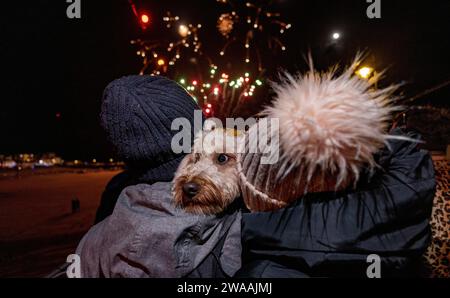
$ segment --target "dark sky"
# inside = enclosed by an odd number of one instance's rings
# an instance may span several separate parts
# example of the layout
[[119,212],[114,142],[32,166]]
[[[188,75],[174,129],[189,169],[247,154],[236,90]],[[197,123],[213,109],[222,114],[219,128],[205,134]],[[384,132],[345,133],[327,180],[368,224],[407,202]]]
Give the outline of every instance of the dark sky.
[[[98,117],[103,89],[112,80],[124,75],[137,73],[141,65],[134,47],[128,42],[142,34],[127,0],[82,0],[82,18],[78,20],[68,19],[65,14],[67,4],[62,0],[36,0],[32,1],[10,1],[3,3],[0,19],[0,63],[2,74],[0,86],[0,153],[56,151],[66,158],[109,158],[112,152],[99,125]],[[284,37],[288,48],[286,56],[274,59],[276,67],[270,75],[281,69],[296,71],[306,69],[303,56],[310,48],[319,67],[328,67],[329,63],[346,62],[359,50],[368,50],[373,65],[378,69],[389,68],[386,83],[406,81],[404,89],[406,95],[411,95],[450,79],[450,1],[407,1],[381,0],[382,19],[368,19],[365,13],[368,5],[365,0],[339,1],[321,1],[279,0],[274,3],[286,20],[293,24],[292,30]],[[220,41],[215,26],[216,19],[225,8],[213,0],[171,1],[135,0],[137,8],[147,10],[155,21],[145,34],[149,37],[157,39],[163,37],[164,32],[160,20],[167,9],[193,23],[201,22],[204,26],[201,37],[206,54],[215,56]],[[450,91],[448,87],[418,102],[441,106],[449,106]],[[339,47],[329,48],[330,34],[336,30],[342,33]]]

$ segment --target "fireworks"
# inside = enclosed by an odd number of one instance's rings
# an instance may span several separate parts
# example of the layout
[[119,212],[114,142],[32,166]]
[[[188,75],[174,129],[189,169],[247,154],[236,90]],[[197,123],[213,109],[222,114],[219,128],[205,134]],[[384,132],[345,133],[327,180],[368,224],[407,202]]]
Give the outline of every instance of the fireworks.
[[[226,56],[230,47],[237,47],[243,49],[244,55],[240,61],[246,62],[246,68],[255,70],[255,65],[259,74],[268,66],[262,59],[270,55],[263,55],[262,51],[270,51],[271,55],[276,50],[284,51],[286,47],[281,41],[279,36],[292,26],[281,20],[280,14],[272,11],[271,6],[272,0],[250,0],[246,1],[234,0],[217,0],[221,4],[227,5],[231,8],[229,12],[222,13],[217,20],[217,30],[227,40],[219,52],[220,56]],[[154,74],[167,73],[168,69],[174,65],[186,55],[191,63],[198,64],[201,58],[207,61],[208,65],[212,64],[211,59],[202,52],[202,44],[199,37],[199,32],[203,24],[192,24],[184,22],[179,16],[167,12],[162,21],[170,32],[166,35],[168,40],[156,42],[138,39],[131,42],[139,47],[137,53],[143,60],[143,66],[140,73],[146,73],[148,69]],[[146,27],[150,20],[150,16],[146,14]],[[136,9],[133,5],[136,16],[145,16],[138,14]],[[236,57],[236,51],[232,53]],[[231,61],[237,61],[234,57]]]
[[158,42],[146,41],[148,40],[135,39],[137,40],[131,40],[130,44],[137,45],[139,50],[135,53],[143,59],[143,65],[140,71],[141,76],[145,72],[149,66],[153,65],[152,72],[154,74],[158,74],[167,72],[167,66],[163,57],[159,54],[160,50],[160,43]]
[[[143,59],[143,66],[140,71],[140,74],[144,74],[151,67],[151,74],[157,74],[166,73],[169,67],[173,66],[179,60],[184,56],[189,56],[189,61],[197,62],[198,61],[195,56],[203,56],[201,49],[201,44],[198,33],[202,26],[201,24],[196,24],[196,25],[183,23],[178,16],[174,16],[169,12],[167,12],[165,17],[163,17],[163,21],[166,25],[166,29],[173,29],[175,34],[168,34],[168,36],[176,36],[168,41],[153,41],[137,39],[131,41],[131,44],[138,46],[137,55]],[[205,57],[209,61],[209,58]]]
[[201,48],[201,43],[199,40],[198,32],[202,25],[200,24],[195,25],[191,24],[186,24],[182,22],[178,16],[172,17],[170,12],[167,13],[163,20],[166,24],[166,28],[175,28],[178,34],[179,39],[169,43],[169,45],[167,48],[167,52],[176,52],[174,59],[171,60],[173,65],[177,59],[180,59],[181,53],[182,48],[193,48],[193,52],[201,54],[200,50]]
[[[167,12],[162,19],[163,26],[168,32],[164,32],[163,40],[152,41],[145,39],[135,39],[130,42],[137,46],[137,54],[143,59],[143,66],[140,73],[163,74],[177,79],[201,106],[206,116],[223,118],[237,115],[241,108],[247,103],[251,102],[257,91],[263,84],[261,77],[265,70],[269,68],[268,63],[263,65],[262,57],[273,57],[275,50],[286,50],[285,46],[281,43],[279,36],[292,26],[280,20],[280,14],[272,12],[270,8],[271,0],[251,0],[244,2],[237,0],[218,0],[222,4],[229,5],[231,9],[222,13],[217,20],[216,25],[217,31],[225,40],[225,44],[219,45],[219,52],[222,57],[233,52],[233,55],[216,61],[223,64],[227,72],[222,72],[202,50],[202,44],[199,37],[202,27],[199,23],[192,24],[183,20],[177,15]],[[243,49],[244,57],[240,56],[239,50],[230,50],[229,46]],[[154,18],[150,18],[150,14],[146,14],[149,18],[147,24],[157,24]],[[180,72],[190,76],[179,76]],[[208,65],[207,72],[205,76],[205,69]],[[176,63],[178,68],[172,68]],[[186,59],[177,64],[182,58]],[[196,67],[190,67],[192,63]]]
[[217,22],[217,28],[220,33],[224,36],[228,38],[233,29],[234,23],[239,20],[235,12],[234,11],[230,13],[225,13],[220,16]]
[[209,73],[210,73],[209,79],[203,82],[196,79],[190,80],[182,77],[177,81],[183,85],[203,109],[204,113],[208,117],[212,116],[222,118],[233,116],[238,111],[242,104],[254,96],[257,87],[259,87],[263,84],[261,79],[253,80],[248,71],[241,76],[237,76],[232,79],[230,75],[223,72],[219,74],[218,66],[211,65]]
[[[291,24],[285,22],[280,19],[280,14],[270,10],[270,5],[272,1],[247,1],[242,4],[242,1],[224,0],[216,0],[223,4],[228,4],[233,10],[229,13],[222,14],[218,19],[217,26],[220,33],[227,38],[227,41],[219,53],[222,56],[226,55],[228,48],[234,43],[241,44],[245,50],[245,56],[243,60],[247,64],[251,62],[252,50],[255,54],[259,73],[263,70],[263,62],[261,58],[260,48],[267,48],[272,51],[278,49],[282,51],[286,50],[285,46],[278,37],[291,27]],[[240,31],[235,34],[231,37],[231,31]],[[239,16],[237,11],[241,12]]]

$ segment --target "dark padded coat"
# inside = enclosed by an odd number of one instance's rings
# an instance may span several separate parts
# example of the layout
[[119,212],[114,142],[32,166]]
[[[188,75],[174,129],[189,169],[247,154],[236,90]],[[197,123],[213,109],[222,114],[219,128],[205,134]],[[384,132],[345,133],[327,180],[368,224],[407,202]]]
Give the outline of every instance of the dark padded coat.
[[[361,179],[356,191],[341,193],[319,193],[311,194],[299,200],[289,207],[272,212],[243,213],[242,225],[243,265],[236,277],[331,277],[356,276],[365,277],[368,266],[367,255],[376,254],[381,258],[381,277],[404,276],[416,275],[420,271],[417,265],[430,240],[431,234],[429,223],[435,189],[434,169],[430,155],[424,150],[419,149],[417,143],[400,140],[389,141],[389,147],[382,151],[377,158],[380,169],[370,178]],[[392,134],[400,134],[401,130],[396,129]],[[409,132],[408,137],[419,137]]]

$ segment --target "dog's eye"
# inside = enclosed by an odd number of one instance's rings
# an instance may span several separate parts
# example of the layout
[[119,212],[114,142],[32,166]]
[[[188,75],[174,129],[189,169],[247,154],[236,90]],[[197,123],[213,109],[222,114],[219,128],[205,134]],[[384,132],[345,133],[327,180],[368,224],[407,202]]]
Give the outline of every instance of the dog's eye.
[[217,162],[220,164],[225,164],[229,159],[229,157],[225,154],[219,154],[217,157]]

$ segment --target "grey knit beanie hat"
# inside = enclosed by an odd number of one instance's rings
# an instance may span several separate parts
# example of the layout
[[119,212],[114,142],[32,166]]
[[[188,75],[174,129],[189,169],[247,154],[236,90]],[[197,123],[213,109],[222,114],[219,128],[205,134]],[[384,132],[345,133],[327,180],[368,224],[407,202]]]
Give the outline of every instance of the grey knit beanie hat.
[[171,180],[184,154],[176,154],[172,151],[171,144],[172,138],[178,131],[171,131],[172,121],[176,118],[185,117],[191,124],[191,136],[193,141],[194,131],[194,110],[200,109],[191,96],[176,82],[161,76],[133,75],[120,78],[110,83],[104,91],[101,112],[101,122],[111,142],[114,146],[120,158],[124,160],[130,168],[139,169],[145,172],[145,180],[167,181]]

